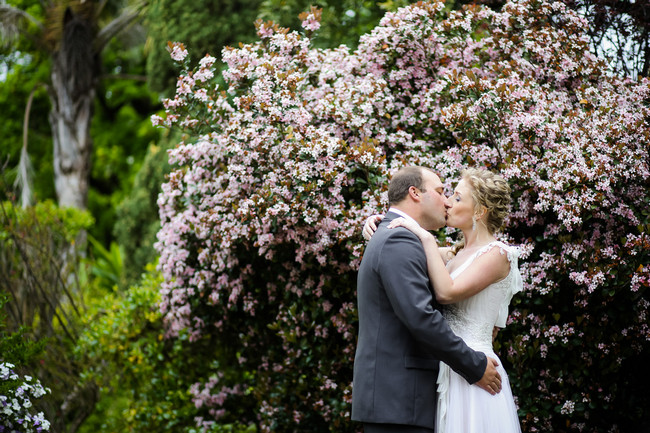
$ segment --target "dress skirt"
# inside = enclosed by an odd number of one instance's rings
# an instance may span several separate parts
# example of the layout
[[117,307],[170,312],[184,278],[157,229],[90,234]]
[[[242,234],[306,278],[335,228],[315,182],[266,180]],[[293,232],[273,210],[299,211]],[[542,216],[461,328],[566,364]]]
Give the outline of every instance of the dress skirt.
[[502,380],[502,389],[500,393],[492,395],[475,384],[471,385],[463,378],[441,361],[438,383],[437,433],[520,433],[521,430],[517,412],[508,377],[498,357],[489,350],[486,355],[495,359],[500,364],[497,368]]

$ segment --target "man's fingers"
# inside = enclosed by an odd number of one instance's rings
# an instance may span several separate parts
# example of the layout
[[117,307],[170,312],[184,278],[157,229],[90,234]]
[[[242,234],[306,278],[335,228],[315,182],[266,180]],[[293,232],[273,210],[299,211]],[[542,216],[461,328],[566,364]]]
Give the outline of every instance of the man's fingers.
[[497,373],[497,377],[495,379],[494,384],[494,388],[496,392],[497,393],[501,391],[502,387],[501,379],[499,375]]

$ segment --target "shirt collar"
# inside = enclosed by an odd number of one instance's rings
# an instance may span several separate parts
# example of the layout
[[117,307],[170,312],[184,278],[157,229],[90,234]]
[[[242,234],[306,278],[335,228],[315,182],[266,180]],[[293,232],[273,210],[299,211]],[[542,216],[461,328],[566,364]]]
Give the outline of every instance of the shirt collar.
[[389,207],[389,212],[392,212],[397,214],[404,218],[412,221],[419,225],[415,219],[408,215],[404,212],[400,210],[393,207],[391,207],[390,209]]

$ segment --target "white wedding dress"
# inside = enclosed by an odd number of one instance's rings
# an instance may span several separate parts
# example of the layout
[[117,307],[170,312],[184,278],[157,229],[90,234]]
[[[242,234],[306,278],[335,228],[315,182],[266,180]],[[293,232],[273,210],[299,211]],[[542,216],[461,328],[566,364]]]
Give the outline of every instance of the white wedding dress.
[[470,385],[459,375],[441,361],[438,382],[437,433],[502,433],[521,432],[517,411],[507,375],[500,360],[494,352],[492,345],[493,326],[505,327],[509,304],[513,294],[521,290],[523,285],[517,262],[518,250],[501,242],[493,242],[480,249],[451,274],[452,280],[466,270],[475,259],[492,248],[499,248],[502,254],[506,254],[510,263],[510,272],[506,278],[489,286],[472,297],[447,306],[444,314],[452,330],[465,341],[468,346],[497,360],[502,381],[502,391],[493,396],[476,385]]

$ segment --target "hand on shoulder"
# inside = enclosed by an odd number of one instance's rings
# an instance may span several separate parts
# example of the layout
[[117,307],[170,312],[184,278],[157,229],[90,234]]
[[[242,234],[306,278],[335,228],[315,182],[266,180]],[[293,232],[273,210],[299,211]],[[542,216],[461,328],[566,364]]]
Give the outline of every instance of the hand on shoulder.
[[365,240],[370,240],[370,239],[377,229],[378,225],[385,216],[381,214],[375,214],[368,217],[364,225],[362,230],[362,234]]

